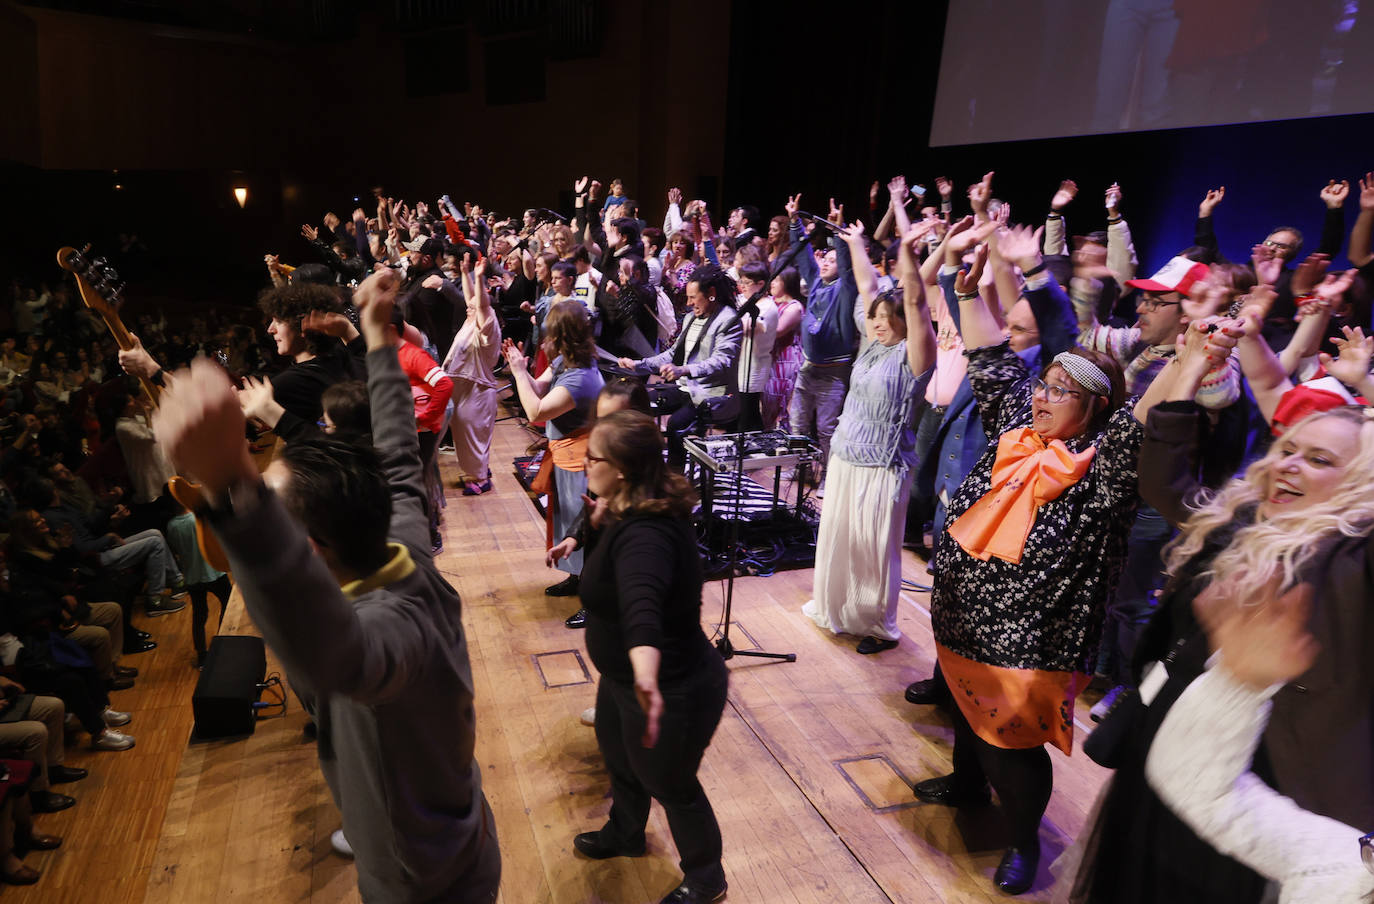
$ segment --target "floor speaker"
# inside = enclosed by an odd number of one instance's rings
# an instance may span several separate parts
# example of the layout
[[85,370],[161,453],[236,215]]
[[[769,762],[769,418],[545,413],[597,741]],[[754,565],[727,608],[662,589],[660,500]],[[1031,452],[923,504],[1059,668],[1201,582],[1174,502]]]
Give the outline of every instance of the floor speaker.
[[212,639],[206,659],[192,699],[195,723],[194,738],[200,740],[249,735],[254,732],[256,721],[254,704],[258,701],[266,671],[265,647],[261,638],[249,636],[217,636]]

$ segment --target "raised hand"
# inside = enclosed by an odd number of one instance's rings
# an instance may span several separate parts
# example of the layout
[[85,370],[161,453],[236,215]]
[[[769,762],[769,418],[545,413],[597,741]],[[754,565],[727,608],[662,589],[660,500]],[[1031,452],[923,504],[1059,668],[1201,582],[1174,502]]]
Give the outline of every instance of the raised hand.
[[1267,317],[1272,306],[1277,297],[1277,292],[1272,284],[1262,283],[1253,287],[1243,298],[1242,316],[1250,316],[1262,323]]
[[261,377],[247,376],[243,380],[243,387],[237,391],[237,395],[241,409],[246,417],[257,420],[274,426],[280,415],[280,406],[275,402],[273,388],[270,380]]
[[1320,285],[1314,288],[1314,293],[1318,299],[1328,304],[1333,311],[1337,311],[1340,307],[1345,294],[1353,283],[1354,279],[1358,274],[1358,270],[1351,268],[1342,273],[1328,274]]
[[339,219],[333,212],[327,212],[323,217],[323,223],[331,232],[339,225]]
[[1338,209],[1343,206],[1348,196],[1350,189],[1349,180],[1343,180],[1338,183],[1334,180],[1329,180],[1328,185],[1321,189],[1319,196],[1329,209]]
[[352,221],[361,221],[366,222],[367,218],[365,211],[360,207],[353,210],[352,215]]
[[502,352],[508,364],[514,372],[527,372],[528,363],[523,350],[523,343],[517,343],[507,337],[502,343]]
[[1210,646],[1221,654],[1220,666],[1240,682],[1257,690],[1291,681],[1310,669],[1320,649],[1308,629],[1313,591],[1311,584],[1303,583],[1280,595],[1281,577],[1275,576],[1261,592],[1258,600],[1251,597],[1241,598],[1232,581],[1215,581],[1194,601],[1194,609],[1208,636]]
[[830,209],[827,220],[838,225],[843,223],[844,219],[843,208],[842,204],[837,205],[834,198],[832,196],[829,200]]
[[1217,188],[1208,190],[1205,197],[1199,206],[1199,217],[1208,217],[1212,216],[1214,209],[1224,199],[1225,191],[1225,187],[1221,186]]
[[680,189],[676,187],[668,189],[668,204],[673,204],[680,205],[683,197]]
[[602,187],[602,183],[594,179],[591,180],[588,192],[589,199],[595,199],[597,198]]
[[877,199],[880,188],[880,184],[878,180],[874,180],[871,185],[869,192],[870,208],[875,207],[877,202]]
[[1374,335],[1366,337],[1361,327],[1342,326],[1343,337],[1334,337],[1332,341],[1339,354],[1334,358],[1325,352],[1319,353],[1319,360],[1326,372],[1347,386],[1357,387],[1369,377],[1371,362],[1374,357]]
[[1360,193],[1359,200],[1359,206],[1361,211],[1374,210],[1374,172],[1368,172],[1365,177],[1359,180]]
[[1274,249],[1262,243],[1252,246],[1252,267],[1260,283],[1271,285],[1275,285],[1282,269],[1283,259],[1277,256]]
[[315,242],[318,238],[318,229],[310,225],[306,224],[301,226],[301,235],[311,242]]
[[952,197],[953,187],[951,180],[944,176],[938,176],[935,180],[935,185],[938,193],[943,200],[948,200]]
[[245,417],[228,376],[222,368],[205,358],[196,358],[188,370],[180,371],[163,392],[158,410],[154,413],[153,426],[158,442],[179,471],[199,480],[212,498],[221,497],[238,482],[258,479],[258,472],[244,439]]
[[302,330],[319,332],[340,338],[348,338],[353,328],[352,322],[342,313],[319,310],[314,310],[302,318],[301,325]]
[[1051,201],[1051,210],[1057,212],[1061,210],[1074,200],[1078,191],[1078,185],[1072,180],[1062,180],[1059,186]]
[[[790,219],[795,219],[798,214],[799,205],[802,194],[798,193],[795,195],[791,195],[785,205],[785,211]],[[1374,182],[1374,178],[1370,181]]]
[[1312,253],[1295,269],[1291,283],[1293,296],[1300,296],[1310,294],[1329,268],[1331,261],[1329,256],[1321,253]]
[[1024,270],[1031,269],[1039,264],[1041,257],[1043,227],[1032,230],[1029,226],[1013,226],[999,232],[999,251],[1003,258]]
[[959,271],[955,278],[955,292],[960,295],[966,295],[977,291],[990,252],[988,244],[981,244],[975,252],[973,260],[968,269]]
[[862,244],[865,230],[863,223],[856,220],[854,223],[842,229],[841,234],[844,239],[849,242]]
[[890,197],[895,204],[902,204],[906,199],[908,195],[908,190],[906,180],[902,174],[894,177],[889,181],[888,186]]
[[590,180],[588,176],[584,175],[575,181],[574,186],[575,193],[580,195],[587,191],[588,184]]
[[1109,215],[1113,215],[1118,211],[1122,198],[1122,191],[1118,183],[1114,183],[1106,189],[1104,201],[1105,208]]

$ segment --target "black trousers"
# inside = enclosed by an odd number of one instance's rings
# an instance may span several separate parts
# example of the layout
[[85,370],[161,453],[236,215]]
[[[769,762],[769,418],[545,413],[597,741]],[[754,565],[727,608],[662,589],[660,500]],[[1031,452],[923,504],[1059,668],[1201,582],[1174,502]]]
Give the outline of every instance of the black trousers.
[[222,622],[227,602],[232,590],[232,584],[227,574],[223,574],[213,582],[193,584],[188,589],[192,605],[192,631],[194,648],[198,654],[204,654],[206,650],[206,638],[205,627],[209,612],[208,607],[208,593],[214,593],[220,604],[219,621],[217,625]]
[[612,803],[609,820],[600,831],[604,843],[623,850],[642,847],[652,799],[657,799],[664,808],[686,882],[714,889],[724,884],[721,835],[714,812],[697,778],[698,768],[721,717],[726,699],[728,676],[724,661],[713,653],[705,658],[698,672],[684,681],[660,688],[665,702],[657,744],[651,749],[641,746],[645,719],[632,685],[603,677],[598,687],[595,726],[596,737],[611,777]]
[[1020,749],[999,748],[988,743],[977,736],[956,703],[953,709],[955,744],[953,757],[955,781],[963,788],[980,789],[987,781],[995,791],[1011,831],[1010,845],[1025,851],[1039,851],[1038,830],[1052,791],[1053,774],[1049,755],[1044,746]]

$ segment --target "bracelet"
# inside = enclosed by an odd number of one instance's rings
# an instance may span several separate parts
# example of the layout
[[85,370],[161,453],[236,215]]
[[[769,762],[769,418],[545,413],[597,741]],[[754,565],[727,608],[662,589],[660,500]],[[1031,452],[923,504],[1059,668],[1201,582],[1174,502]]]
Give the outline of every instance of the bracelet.
[[1113,225],[1117,223],[1122,222],[1123,218],[1121,215],[1118,215],[1114,217],[1109,217],[1107,220],[1108,225]]
[[966,301],[970,301],[980,297],[978,292],[974,292],[970,293],[956,293],[957,300],[961,302]]
[[1039,264],[1029,269],[1022,272],[1023,277],[1031,277],[1045,270],[1046,266],[1045,262],[1042,260]]
[[164,368],[160,367],[150,376],[149,380],[154,384],[161,387],[165,387]]
[[1056,220],[1063,219],[1063,215],[1056,212],[1052,211],[1047,215],[1047,219],[1052,219]]

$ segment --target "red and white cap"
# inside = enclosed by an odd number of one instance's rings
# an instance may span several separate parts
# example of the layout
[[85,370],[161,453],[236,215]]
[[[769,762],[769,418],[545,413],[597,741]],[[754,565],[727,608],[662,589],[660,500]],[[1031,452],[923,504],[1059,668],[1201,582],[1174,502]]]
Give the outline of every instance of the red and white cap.
[[1148,279],[1128,280],[1125,285],[1148,292],[1161,293],[1177,292],[1187,296],[1194,286],[1206,279],[1210,271],[1207,265],[1182,256],[1176,256]]

